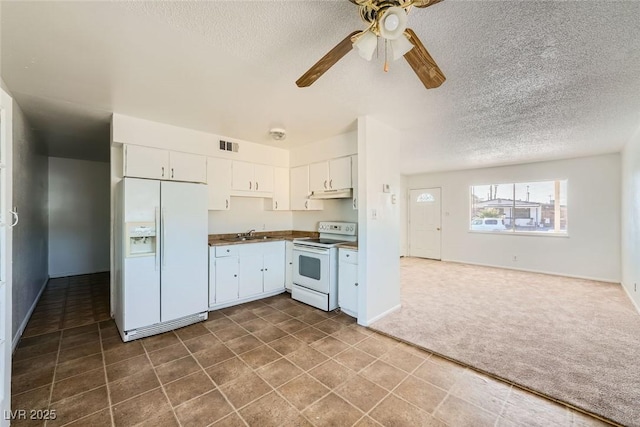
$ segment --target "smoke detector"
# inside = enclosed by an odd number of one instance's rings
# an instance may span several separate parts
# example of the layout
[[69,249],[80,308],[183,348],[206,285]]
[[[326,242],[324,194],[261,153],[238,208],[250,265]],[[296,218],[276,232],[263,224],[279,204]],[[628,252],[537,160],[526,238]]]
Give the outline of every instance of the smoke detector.
[[279,141],[284,140],[286,137],[286,130],[281,128],[273,128],[269,130],[270,137],[271,136],[274,140]]

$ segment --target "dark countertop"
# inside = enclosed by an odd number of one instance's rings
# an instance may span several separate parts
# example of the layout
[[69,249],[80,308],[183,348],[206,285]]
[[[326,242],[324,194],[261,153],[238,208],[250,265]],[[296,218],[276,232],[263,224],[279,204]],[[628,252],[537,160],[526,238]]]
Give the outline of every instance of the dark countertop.
[[336,246],[339,248],[341,248],[353,250],[358,250],[358,242],[356,241],[357,242],[352,242],[342,243]]
[[[317,238],[319,233],[315,232],[292,230],[281,231],[255,232],[254,235],[258,239],[246,240],[238,240],[232,241],[224,239],[232,239],[236,237],[238,233],[222,234],[213,234],[208,236],[208,242],[209,246],[235,245],[239,244],[260,243],[278,241],[293,241],[294,239],[307,238]],[[260,239],[265,236],[269,237],[266,239]]]

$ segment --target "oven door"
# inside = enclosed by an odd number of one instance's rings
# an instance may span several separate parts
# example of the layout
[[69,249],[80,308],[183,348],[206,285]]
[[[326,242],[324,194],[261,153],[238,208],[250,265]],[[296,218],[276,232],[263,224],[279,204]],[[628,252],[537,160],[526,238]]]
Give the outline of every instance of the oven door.
[[330,249],[315,248],[299,246],[294,244],[293,253],[293,283],[313,290],[327,294],[329,293],[330,279]]

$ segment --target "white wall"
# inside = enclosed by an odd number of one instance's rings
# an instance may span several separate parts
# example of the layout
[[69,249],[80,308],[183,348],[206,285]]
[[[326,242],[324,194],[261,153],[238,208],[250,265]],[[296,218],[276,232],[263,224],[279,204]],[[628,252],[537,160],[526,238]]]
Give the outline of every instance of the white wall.
[[[527,270],[616,282],[620,282],[620,205],[621,201],[620,182],[620,154],[609,154],[600,156],[500,167],[408,176],[408,189],[442,187],[442,259],[447,260]],[[568,237],[473,233],[469,232],[469,186],[476,184],[536,181],[555,179],[568,179]],[[517,261],[512,261],[515,254]]]
[[264,210],[265,203],[271,204],[271,199],[236,197],[232,197],[229,211],[208,211],[209,225],[208,230],[209,234],[235,233],[244,232],[253,229],[260,231],[267,231],[292,230],[292,211],[280,211]]
[[293,211],[293,218],[292,227],[294,230],[309,231],[317,231],[319,221],[335,221],[358,222],[358,211],[352,208],[353,199],[331,199],[323,201],[323,210],[319,211]]
[[[358,271],[359,283],[358,308],[358,324],[367,325],[400,307],[400,269],[399,265],[400,227],[400,208],[398,203],[392,204],[392,194],[398,197],[401,187],[399,168],[399,154],[397,150],[388,150],[389,142],[399,147],[401,140],[399,132],[385,124],[369,117],[360,117],[358,121],[358,152],[359,210],[358,214],[359,232],[359,262]],[[390,193],[382,193],[383,183],[390,186]],[[375,210],[376,219],[372,218]]]
[[622,152],[622,257],[622,284],[640,312],[640,192],[640,128],[631,140],[627,143]]
[[109,163],[50,157],[49,162],[49,276],[54,277],[109,271],[110,225],[110,167]]

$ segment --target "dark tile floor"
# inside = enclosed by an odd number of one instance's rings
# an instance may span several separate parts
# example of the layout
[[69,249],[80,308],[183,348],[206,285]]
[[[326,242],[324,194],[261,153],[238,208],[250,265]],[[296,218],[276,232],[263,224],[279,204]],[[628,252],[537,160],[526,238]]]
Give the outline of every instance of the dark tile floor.
[[[46,426],[145,426],[261,426],[496,426],[594,426],[603,424],[597,420],[483,375],[429,353],[360,327],[347,315],[320,311],[294,301],[286,294],[210,313],[209,321],[126,344],[121,341],[114,323],[109,318],[109,277],[103,274],[51,280],[37,307],[14,356],[12,407],[16,410],[55,409],[56,419],[47,421]],[[12,425],[45,425],[44,421],[17,420]]]

